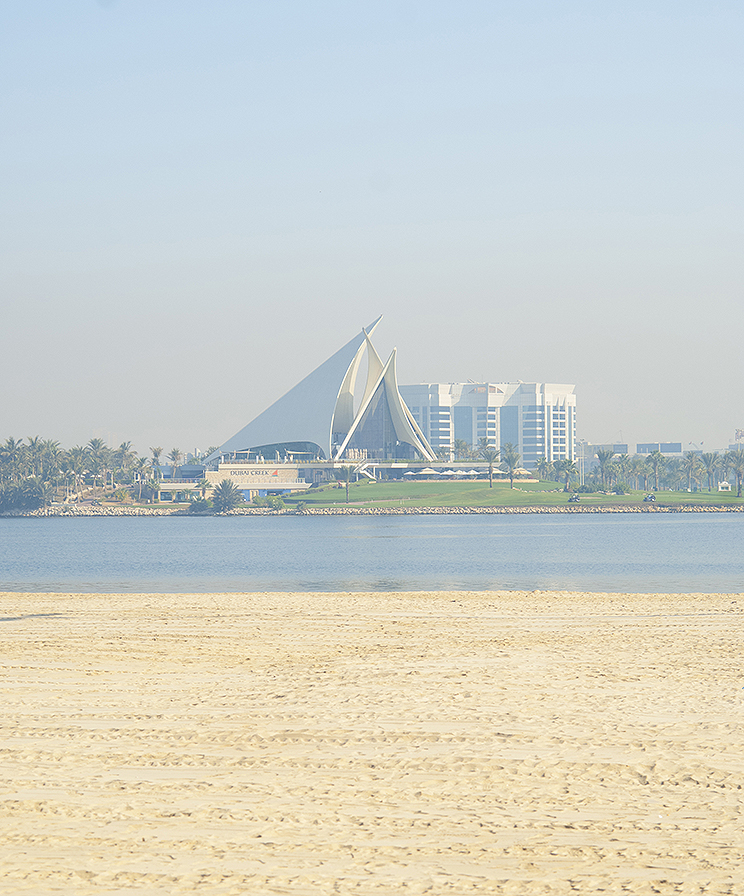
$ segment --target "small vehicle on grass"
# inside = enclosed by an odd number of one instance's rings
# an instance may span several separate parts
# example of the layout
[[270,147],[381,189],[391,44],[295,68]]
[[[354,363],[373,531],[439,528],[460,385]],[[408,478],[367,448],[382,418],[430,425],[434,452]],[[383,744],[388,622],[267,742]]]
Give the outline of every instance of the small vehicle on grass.
[[652,494],[648,494],[643,498],[643,502],[648,503],[652,503],[656,502],[656,495]]
[[580,497],[578,494],[574,493],[569,497],[568,502],[569,503],[579,503],[580,501]]

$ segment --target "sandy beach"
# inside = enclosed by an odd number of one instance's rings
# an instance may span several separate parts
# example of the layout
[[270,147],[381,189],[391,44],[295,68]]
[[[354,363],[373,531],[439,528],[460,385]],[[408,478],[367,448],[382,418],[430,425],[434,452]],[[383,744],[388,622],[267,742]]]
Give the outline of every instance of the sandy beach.
[[663,595],[453,592],[447,593],[237,594],[1,594],[0,893],[67,894],[169,893],[250,894],[446,894],[744,893],[744,689],[744,595]]

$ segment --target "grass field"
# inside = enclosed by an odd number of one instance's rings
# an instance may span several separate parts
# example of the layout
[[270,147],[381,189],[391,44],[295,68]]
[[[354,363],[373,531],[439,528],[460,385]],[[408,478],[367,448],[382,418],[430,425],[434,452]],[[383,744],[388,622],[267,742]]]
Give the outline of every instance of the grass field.
[[[331,506],[370,507],[449,507],[453,506],[476,507],[503,506],[563,506],[568,504],[568,494],[563,491],[561,485],[555,482],[521,482],[511,489],[508,482],[495,482],[491,489],[487,481],[425,482],[391,481],[368,482],[350,484],[348,506],[344,487],[329,486],[284,499],[289,508],[302,500],[309,508]],[[657,493],[657,505],[736,506],[744,504],[744,498],[737,498],[735,494],[701,491],[695,493],[664,491]],[[581,495],[580,506],[625,506],[642,504],[646,491],[635,491],[623,496],[598,494]]]

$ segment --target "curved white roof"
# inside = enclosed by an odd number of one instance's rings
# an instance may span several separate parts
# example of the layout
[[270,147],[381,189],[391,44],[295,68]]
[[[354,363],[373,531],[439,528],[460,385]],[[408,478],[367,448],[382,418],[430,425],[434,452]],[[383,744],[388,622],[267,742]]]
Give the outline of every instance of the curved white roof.
[[[353,390],[357,369],[369,335],[373,332],[380,320],[380,316],[328,359],[227,441],[205,461],[209,462],[225,453],[245,451],[258,446],[288,442],[313,442],[321,448],[327,458],[331,459],[331,441],[333,420],[340,397]],[[344,416],[348,415],[348,409],[344,408]]]

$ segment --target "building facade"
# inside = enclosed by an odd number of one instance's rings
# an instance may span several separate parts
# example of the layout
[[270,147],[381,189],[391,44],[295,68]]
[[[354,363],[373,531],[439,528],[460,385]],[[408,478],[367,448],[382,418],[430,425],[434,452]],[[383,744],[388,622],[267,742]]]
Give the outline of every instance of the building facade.
[[485,440],[490,446],[498,448],[508,443],[518,448],[524,467],[531,470],[542,456],[551,461],[566,459],[574,460],[576,456],[576,404],[575,385],[532,383],[467,383],[428,383],[399,386],[400,392],[413,417],[434,452],[440,453],[454,450],[455,441],[476,448]]
[[682,456],[683,450],[682,442],[655,442],[653,443],[636,443],[636,453],[640,455],[646,455],[651,454],[657,451],[666,456]]

